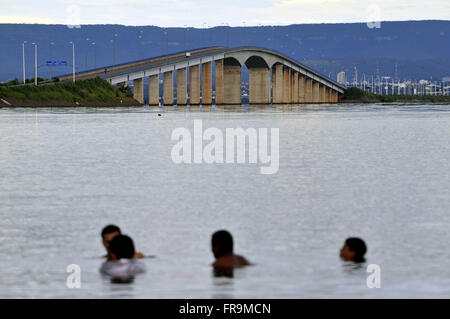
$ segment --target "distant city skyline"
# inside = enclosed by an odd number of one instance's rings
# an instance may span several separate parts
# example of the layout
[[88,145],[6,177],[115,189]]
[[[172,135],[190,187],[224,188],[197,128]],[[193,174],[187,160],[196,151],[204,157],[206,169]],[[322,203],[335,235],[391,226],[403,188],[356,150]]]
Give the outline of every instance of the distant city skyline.
[[430,0],[425,2],[417,0],[399,0],[395,1],[381,0],[366,2],[355,0],[232,0],[225,1],[209,0],[83,0],[76,1],[64,0],[43,0],[38,2],[29,0],[3,2],[0,17],[0,23],[78,24],[107,24],[138,25],[154,25],[168,27],[181,27],[185,26],[203,28],[221,25],[239,26],[258,25],[283,25],[309,23],[340,23],[382,21],[428,20],[450,20],[450,2],[446,0]]

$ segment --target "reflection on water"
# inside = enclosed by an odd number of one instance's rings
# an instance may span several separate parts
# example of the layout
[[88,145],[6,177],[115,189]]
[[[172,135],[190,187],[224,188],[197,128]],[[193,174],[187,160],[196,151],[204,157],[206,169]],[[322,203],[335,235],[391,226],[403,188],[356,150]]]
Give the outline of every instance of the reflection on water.
[[110,278],[111,283],[116,284],[131,284],[133,283],[135,278],[134,276],[129,276],[131,277],[114,277]]
[[233,278],[234,276],[234,268],[232,267],[214,267],[213,269],[213,273],[215,277],[226,277]]
[[[117,298],[211,298],[406,297],[450,297],[450,260],[446,252],[450,241],[448,209],[450,205],[450,112],[449,106],[366,105],[308,106],[164,108],[90,108],[0,109],[0,297]],[[280,166],[277,174],[264,176],[252,164],[178,165],[171,161],[171,132],[178,127],[193,128],[193,119],[202,119],[205,127],[230,128],[280,128]],[[142,259],[149,271],[128,284],[117,284],[99,274],[103,248],[99,238],[100,228],[109,223],[119,224],[124,233],[132,237],[138,250],[158,258]],[[210,236],[216,229],[229,228],[235,239],[235,249],[256,264],[216,278],[211,265]],[[345,237],[360,236],[367,242],[366,263],[356,264],[341,262],[339,252]],[[81,267],[82,289],[68,289],[66,268],[71,263]],[[382,285],[380,289],[368,289],[366,267],[370,264],[380,265]]]

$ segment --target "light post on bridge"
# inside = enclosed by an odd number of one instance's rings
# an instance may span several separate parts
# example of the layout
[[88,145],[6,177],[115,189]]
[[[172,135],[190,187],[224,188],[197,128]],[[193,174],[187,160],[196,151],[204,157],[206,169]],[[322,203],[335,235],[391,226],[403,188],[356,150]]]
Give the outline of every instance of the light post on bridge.
[[[89,69],[88,68],[88,50],[86,50],[85,55],[85,70]],[[89,41],[91,40],[90,38],[86,38],[86,40],[88,43],[88,48],[89,46]]]
[[113,65],[117,64],[116,63],[116,41],[118,34],[116,34],[118,33],[114,34],[114,38],[111,40],[109,41],[112,43],[113,49]]
[[168,30],[167,32],[166,28],[162,28],[164,29],[164,34],[165,50],[165,55],[169,54],[168,53]]
[[244,41],[243,45],[245,46],[246,42],[245,35],[246,37],[246,21],[243,21],[243,41]]
[[167,55],[167,46],[169,45],[166,45],[167,39],[166,41],[167,36],[167,32],[165,27],[162,27],[162,31],[161,48],[161,54],[164,55],[164,54]]
[[142,59],[142,48],[143,42],[142,43],[143,34],[142,36],[143,31],[141,30],[139,35],[138,36],[138,58],[141,59]]
[[138,38],[138,59],[142,59],[142,35],[139,35]]
[[213,38],[213,33],[210,25],[208,25],[207,28],[208,28],[209,36],[209,41],[208,46],[212,46]]
[[94,70],[96,67],[96,42],[92,42],[92,45],[94,49]]
[[205,48],[206,47],[206,43],[204,42],[206,42],[205,37],[206,39],[205,33],[206,35],[206,22],[203,22],[202,38],[202,44]]
[[188,30],[187,25],[184,25],[184,51],[186,51],[186,44],[187,32]]
[[224,27],[226,30],[226,46],[229,47],[229,24],[224,22],[220,25],[224,26]]

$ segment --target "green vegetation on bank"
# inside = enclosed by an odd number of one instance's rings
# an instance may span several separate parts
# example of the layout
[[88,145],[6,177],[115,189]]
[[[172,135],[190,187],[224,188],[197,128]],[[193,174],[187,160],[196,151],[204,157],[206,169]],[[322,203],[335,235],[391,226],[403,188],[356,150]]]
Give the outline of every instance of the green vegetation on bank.
[[[8,82],[0,83],[0,87],[5,86],[13,86],[22,85],[23,83],[23,81],[19,81],[17,78]],[[33,78],[27,78],[25,81],[26,84],[30,83],[33,84],[35,83],[35,79]],[[40,77],[37,77],[37,82],[40,83],[48,81]]]
[[383,102],[387,103],[392,102],[420,102],[443,103],[450,103],[450,96],[443,96],[425,95],[421,96],[417,95],[380,95],[364,91],[358,88],[352,87],[346,90],[342,99],[342,102],[363,102],[372,103]]
[[17,85],[17,83],[11,83],[9,86],[4,84],[0,86],[0,97],[6,100],[11,99],[20,102],[34,101],[42,103],[48,101],[61,101],[82,104],[86,104],[98,102],[100,103],[129,102],[134,102],[133,95],[130,88],[117,88],[111,85],[106,81],[97,77],[94,79],[81,80],[74,82],[64,82],[54,83],[36,86],[32,85]]

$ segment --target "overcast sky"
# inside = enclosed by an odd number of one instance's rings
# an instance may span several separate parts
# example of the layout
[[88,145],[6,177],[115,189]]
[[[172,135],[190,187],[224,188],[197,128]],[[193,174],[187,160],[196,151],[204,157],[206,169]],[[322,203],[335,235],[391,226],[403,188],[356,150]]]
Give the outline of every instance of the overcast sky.
[[450,20],[450,0],[376,0],[372,1],[350,0],[80,0],[76,1],[60,0],[0,0],[0,23],[87,24],[110,24],[141,25],[206,27],[227,24],[231,26],[260,25],[281,25],[305,23],[362,22],[372,21],[415,20],[435,19]]

